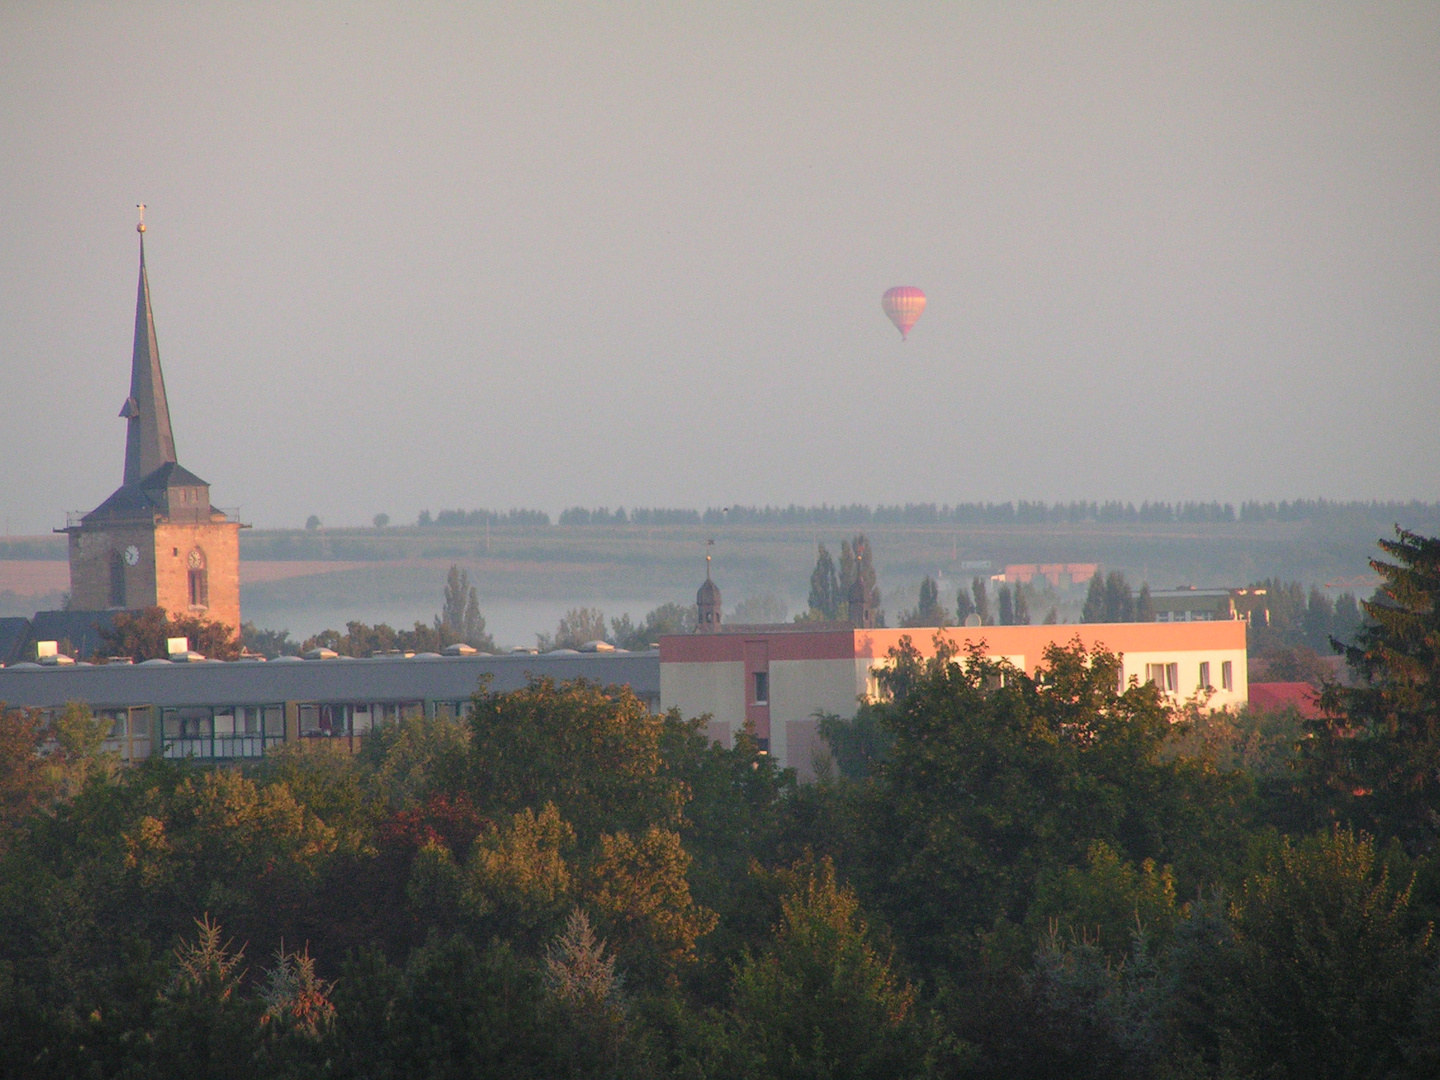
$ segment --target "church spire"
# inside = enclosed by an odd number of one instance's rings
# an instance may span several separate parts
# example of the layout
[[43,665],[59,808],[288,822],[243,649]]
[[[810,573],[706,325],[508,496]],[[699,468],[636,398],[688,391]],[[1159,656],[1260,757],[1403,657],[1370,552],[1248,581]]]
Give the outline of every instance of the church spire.
[[137,482],[164,464],[176,462],[173,436],[157,343],[145,262],[143,241],[146,228],[143,218],[144,207],[141,203],[137,231],[140,235],[140,261],[130,395],[126,400],[119,415],[127,420],[127,432],[124,477],[125,485]]

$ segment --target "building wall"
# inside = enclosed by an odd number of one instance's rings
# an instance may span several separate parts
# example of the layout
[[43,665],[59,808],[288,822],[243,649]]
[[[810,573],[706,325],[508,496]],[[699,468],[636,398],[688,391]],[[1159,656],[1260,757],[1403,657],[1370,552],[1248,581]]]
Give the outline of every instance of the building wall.
[[[136,566],[123,563],[126,587],[125,608],[138,608],[159,605],[172,615],[198,615],[238,629],[240,621],[238,522],[227,521],[180,523],[122,523],[87,526],[71,531],[69,538],[72,607],[78,610],[104,610],[110,607],[111,553],[122,553],[133,544],[140,553]],[[202,608],[190,607],[188,557],[196,547],[205,553],[209,606]]]
[[155,556],[153,527],[147,523],[132,523],[80,528],[69,533],[69,550],[72,609],[97,611],[110,608],[110,570],[112,553],[122,553],[132,544],[139,552],[139,561],[134,567],[123,563],[126,588],[126,607],[142,607],[155,603]]
[[[172,614],[197,615],[238,630],[240,624],[238,522],[166,523],[155,526],[154,559],[156,582],[155,602]],[[188,558],[192,550],[199,548],[204,553],[208,578],[208,607],[192,608],[190,599]]]
[[709,714],[711,718],[709,737],[727,747],[733,745],[733,736],[743,725],[747,705],[745,664],[743,658],[728,661],[691,663],[681,662],[660,664],[660,682],[661,704],[664,709],[677,708],[688,718]]
[[772,660],[770,666],[770,684],[771,751],[784,765],[796,768],[802,779],[812,779],[814,775],[812,759],[816,750],[829,755],[818,733],[817,711],[850,717],[855,713],[858,697],[864,687],[860,672],[864,666],[851,657],[784,660]]
[[[770,749],[782,766],[797,768],[803,779],[813,776],[813,755],[822,746],[814,716],[818,710],[852,718],[861,695],[876,695],[875,673],[889,664],[889,653],[907,637],[923,658],[935,655],[936,629],[921,628],[799,632],[787,630],[668,637],[661,640],[660,688],[663,708],[678,707],[687,717],[709,712],[726,746],[748,714],[753,718],[761,714],[750,700],[759,639],[764,640],[770,690],[764,713]],[[1148,664],[1177,665],[1177,677],[1172,699],[1180,703],[1197,693],[1201,662],[1210,663],[1211,709],[1242,705],[1249,697],[1245,623],[1231,620],[1214,622],[1102,624],[949,628],[939,631],[941,639],[963,654],[976,644],[988,659],[1003,659],[1032,674],[1042,665],[1046,646],[1079,640],[1088,650],[1103,648],[1120,655],[1123,681],[1145,682]],[[1222,664],[1232,664],[1232,688],[1222,688]]]

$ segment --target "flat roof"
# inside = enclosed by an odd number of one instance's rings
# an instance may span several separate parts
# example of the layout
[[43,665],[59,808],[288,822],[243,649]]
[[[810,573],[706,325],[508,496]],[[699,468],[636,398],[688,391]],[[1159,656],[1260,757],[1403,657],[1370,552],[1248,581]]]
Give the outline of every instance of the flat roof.
[[96,708],[148,705],[262,704],[289,701],[344,702],[388,702],[467,699],[477,691],[482,675],[492,675],[491,690],[505,692],[522,688],[532,676],[547,676],[559,680],[582,678],[604,685],[628,685],[640,698],[659,700],[659,652],[632,652],[449,657],[427,656],[352,659],[161,663],[8,667],[0,670],[0,702],[18,707],[58,707],[77,700]]

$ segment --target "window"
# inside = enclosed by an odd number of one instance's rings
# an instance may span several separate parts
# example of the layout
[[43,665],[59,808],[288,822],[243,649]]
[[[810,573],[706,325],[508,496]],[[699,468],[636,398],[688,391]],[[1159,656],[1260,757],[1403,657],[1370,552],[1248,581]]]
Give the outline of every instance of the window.
[[758,671],[753,674],[754,684],[754,691],[753,704],[767,704],[769,698],[768,671]]
[[125,564],[123,555],[118,551],[113,551],[110,556],[109,575],[109,606],[113,608],[122,608],[126,606],[126,593]]
[[188,558],[189,603],[191,607],[208,607],[208,575],[204,553],[197,548],[191,551]]
[[300,735],[307,737],[320,737],[341,736],[349,734],[349,706],[341,704],[304,704],[299,707]]
[[1178,689],[1178,663],[1173,663],[1146,664],[1146,681],[1152,683],[1164,692],[1175,693]]
[[1231,661],[1224,661],[1221,665],[1221,680],[1223,689],[1229,691],[1234,690],[1233,669],[1233,665]]
[[1209,662],[1201,662],[1199,666],[1199,687],[1202,689],[1211,689],[1212,685],[1210,679],[1210,666]]
[[368,703],[354,706],[352,714],[352,729],[355,734],[366,734],[372,730],[372,718],[371,707]]

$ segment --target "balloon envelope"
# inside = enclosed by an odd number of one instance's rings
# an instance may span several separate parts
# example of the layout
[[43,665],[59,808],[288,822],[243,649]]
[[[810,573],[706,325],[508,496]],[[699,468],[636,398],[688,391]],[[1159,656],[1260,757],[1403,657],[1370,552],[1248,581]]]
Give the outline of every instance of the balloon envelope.
[[908,333],[923,312],[926,302],[925,294],[918,288],[911,286],[900,286],[887,290],[882,297],[882,309],[902,335],[902,340],[906,339]]

